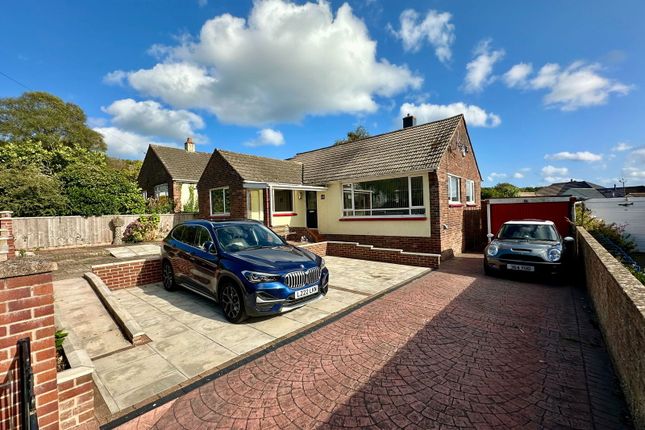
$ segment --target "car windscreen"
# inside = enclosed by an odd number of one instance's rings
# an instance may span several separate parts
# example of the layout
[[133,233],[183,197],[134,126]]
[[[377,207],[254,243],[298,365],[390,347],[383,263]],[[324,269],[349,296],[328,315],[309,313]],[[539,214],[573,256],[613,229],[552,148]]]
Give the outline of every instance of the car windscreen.
[[264,226],[259,224],[237,224],[233,225],[220,227],[216,229],[216,236],[219,246],[224,250],[228,252],[237,252],[252,248],[256,248],[282,246],[284,244],[280,237]]
[[559,240],[557,233],[552,225],[536,224],[504,224],[500,230],[498,235],[498,239],[505,240],[530,240],[551,241],[555,241]]

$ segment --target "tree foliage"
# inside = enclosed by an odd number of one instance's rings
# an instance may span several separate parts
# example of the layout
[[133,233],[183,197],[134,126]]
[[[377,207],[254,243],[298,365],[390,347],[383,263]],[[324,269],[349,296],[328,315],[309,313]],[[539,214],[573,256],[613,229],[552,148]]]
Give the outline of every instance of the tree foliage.
[[84,165],[76,163],[67,167],[58,175],[61,181],[63,190],[69,201],[70,210],[77,215],[88,216],[110,214],[122,214],[143,213],[145,209],[145,201],[136,184],[121,172],[108,167],[93,165]]
[[359,140],[370,136],[369,132],[362,125],[358,125],[354,130],[347,132],[346,138],[337,140],[334,145],[338,145]]
[[45,216],[62,215],[68,213],[69,201],[63,194],[60,182],[57,178],[43,174],[40,170],[32,166],[26,166],[21,168],[0,168],[0,208],[13,211],[13,216]]
[[515,197],[519,196],[521,189],[509,183],[500,183],[492,187],[487,187],[482,188],[481,193],[481,199],[500,198],[508,198]]
[[60,142],[54,142],[50,145],[44,146],[41,142],[32,140],[26,140],[21,142],[0,142],[0,165],[12,168],[20,168],[26,166],[31,166],[36,168],[46,175],[53,175],[59,173],[68,166],[76,163],[85,165],[106,166],[107,157],[102,153],[89,150],[81,146],[74,144],[67,145]]
[[72,103],[67,103],[58,97],[45,92],[26,92],[20,96],[13,98],[0,98],[0,140],[18,143],[29,140],[40,142],[46,147],[62,143],[68,146],[77,146],[96,151],[106,151],[106,145],[101,134],[93,130],[86,125],[86,115],[80,107]]

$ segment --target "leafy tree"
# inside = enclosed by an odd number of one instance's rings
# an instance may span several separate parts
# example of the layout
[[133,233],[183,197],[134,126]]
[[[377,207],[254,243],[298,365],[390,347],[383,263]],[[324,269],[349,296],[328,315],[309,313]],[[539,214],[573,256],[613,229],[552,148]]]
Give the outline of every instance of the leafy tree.
[[71,164],[79,163],[85,165],[105,166],[107,157],[102,153],[89,150],[76,144],[67,145],[60,142],[54,142],[46,147],[41,142],[28,139],[21,142],[4,142],[0,141],[0,164],[7,167],[21,168],[27,166],[33,166],[45,174],[50,175],[58,173]]
[[145,200],[136,184],[120,171],[105,167],[93,165],[72,164],[63,170],[58,176],[63,185],[63,190],[69,201],[70,210],[72,214],[87,216],[111,214],[126,214],[143,213],[145,209]]
[[482,188],[481,193],[481,199],[500,198],[518,197],[521,189],[509,183],[500,183],[492,187],[485,188],[487,187]]
[[352,130],[348,132],[346,138],[337,140],[334,145],[338,145],[359,140],[370,136],[369,132],[361,125]]
[[86,115],[80,107],[72,103],[67,103],[58,97],[45,92],[25,92],[20,97],[12,98],[0,98],[0,140],[6,141],[21,142],[29,140],[40,142],[47,147],[59,143],[70,146],[76,145],[94,151],[106,151],[106,145],[101,134],[93,130],[86,125]]
[[31,165],[23,168],[8,168],[0,169],[0,208],[13,211],[15,216],[49,216],[66,214],[68,207],[68,199],[63,195],[61,183],[57,178],[45,175]]
[[136,182],[143,162],[142,160],[132,160],[120,159],[111,157],[107,157],[107,163],[108,167],[121,171],[127,177],[131,180]]

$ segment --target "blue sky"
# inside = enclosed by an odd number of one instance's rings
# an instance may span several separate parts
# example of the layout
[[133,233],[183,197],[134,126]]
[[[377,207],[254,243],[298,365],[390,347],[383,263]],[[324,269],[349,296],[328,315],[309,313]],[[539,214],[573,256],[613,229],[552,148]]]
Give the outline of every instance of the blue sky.
[[[90,125],[105,134],[111,155],[142,159],[148,142],[180,146],[189,134],[199,142],[198,151],[220,148],[284,159],[301,151],[329,145],[360,123],[373,135],[400,128],[403,113],[415,113],[419,123],[464,112],[486,186],[506,180],[519,185],[538,185],[573,178],[611,185],[623,176],[630,185],[645,183],[645,58],[644,1],[545,1],[541,2],[463,1],[390,1],[363,0],[315,3],[281,1],[167,0],[61,1],[23,1],[4,4],[0,40],[0,71],[33,90],[49,91],[86,109]],[[0,75],[0,96],[18,96],[25,88]]]

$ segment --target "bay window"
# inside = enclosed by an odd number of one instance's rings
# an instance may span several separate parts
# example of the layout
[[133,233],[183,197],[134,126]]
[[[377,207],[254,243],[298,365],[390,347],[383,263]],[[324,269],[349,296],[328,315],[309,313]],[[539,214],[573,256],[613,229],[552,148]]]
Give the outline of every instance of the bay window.
[[448,175],[448,189],[449,203],[457,204],[461,203],[460,186],[460,178],[452,175]]
[[229,187],[219,187],[221,188],[210,189],[210,197],[211,215],[230,215],[230,192]]
[[420,175],[416,177],[404,177],[343,184],[343,217],[353,217],[423,215],[425,214],[423,185],[423,179]]

